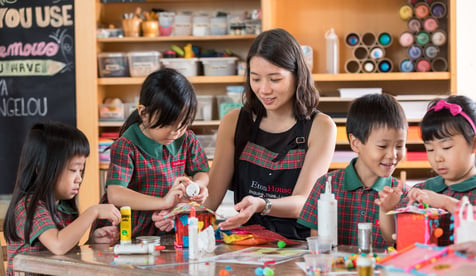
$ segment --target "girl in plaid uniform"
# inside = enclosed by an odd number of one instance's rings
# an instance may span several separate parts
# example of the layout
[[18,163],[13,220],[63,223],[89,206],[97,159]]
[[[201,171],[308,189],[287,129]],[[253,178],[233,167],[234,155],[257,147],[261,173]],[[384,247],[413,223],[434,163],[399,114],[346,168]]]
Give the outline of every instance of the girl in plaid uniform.
[[[132,236],[151,235],[160,234],[160,230],[169,231],[173,228],[173,219],[159,220],[179,202],[192,200],[202,203],[207,196],[208,172],[209,168],[206,156],[193,132],[186,129],[192,122],[195,116],[197,105],[197,101],[193,87],[185,77],[174,69],[165,68],[150,74],[145,80],[141,88],[140,97],[138,107],[127,119],[120,131],[120,137],[111,145],[111,160],[106,183],[106,191],[101,202],[110,202],[117,206],[130,206],[132,210]],[[199,185],[201,193],[189,199],[184,199],[185,187],[192,181],[186,176],[191,176],[193,181]],[[157,220],[157,230],[153,220]],[[103,221],[99,221],[97,225],[102,225]]]
[[[90,207],[79,216],[75,200],[82,181],[86,159],[90,151],[86,136],[79,130],[73,127],[59,123],[38,123],[33,126],[22,149],[14,192],[6,216],[4,224],[4,233],[8,248],[8,264],[7,275],[13,275],[12,264],[14,256],[20,253],[48,250],[54,254],[63,255],[76,245],[95,219],[107,219],[115,225],[119,223],[121,215],[117,208],[111,204],[94,205]],[[97,229],[92,235],[92,243],[115,243],[119,237],[116,225]]]
[[219,206],[228,188],[234,191],[235,201],[235,209],[240,212],[219,225],[223,229],[231,229],[244,224],[258,224],[289,238],[303,239],[309,235],[309,229],[295,222],[316,179],[327,172],[334,152],[336,133],[335,124],[329,116],[317,111],[319,95],[303,55],[300,45],[292,35],[283,29],[273,29],[260,34],[250,48],[247,58],[247,69],[243,108],[231,111],[224,116],[218,129],[216,153],[211,171],[209,188],[210,196],[206,204],[214,210]]
[[[461,95],[456,95],[441,99],[435,99],[430,105],[421,123],[421,134],[427,154],[428,159],[433,169],[438,175],[414,186],[407,195],[410,202],[416,201],[428,204],[433,207],[440,208],[453,212],[460,199],[466,195],[472,204],[476,204],[476,167],[475,163],[476,143],[476,103],[469,98]],[[453,231],[449,230],[450,214],[442,216],[440,222],[445,234],[437,240],[439,245],[447,245],[451,243],[450,237]]]

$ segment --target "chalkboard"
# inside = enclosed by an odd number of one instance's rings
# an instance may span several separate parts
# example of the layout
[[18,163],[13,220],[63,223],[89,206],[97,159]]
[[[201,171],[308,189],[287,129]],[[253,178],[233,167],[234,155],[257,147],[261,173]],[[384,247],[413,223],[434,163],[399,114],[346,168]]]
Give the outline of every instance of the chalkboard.
[[13,190],[21,148],[29,129],[35,122],[54,120],[76,126],[75,75],[74,10],[74,0],[0,0],[0,194],[11,194]]

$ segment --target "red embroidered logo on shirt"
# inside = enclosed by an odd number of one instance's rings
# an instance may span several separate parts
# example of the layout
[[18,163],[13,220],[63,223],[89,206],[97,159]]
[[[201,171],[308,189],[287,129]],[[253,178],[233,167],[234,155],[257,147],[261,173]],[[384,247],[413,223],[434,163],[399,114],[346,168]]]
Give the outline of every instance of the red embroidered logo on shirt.
[[184,160],[174,160],[176,161],[172,161],[172,167],[180,167],[185,166],[185,162],[187,161]]

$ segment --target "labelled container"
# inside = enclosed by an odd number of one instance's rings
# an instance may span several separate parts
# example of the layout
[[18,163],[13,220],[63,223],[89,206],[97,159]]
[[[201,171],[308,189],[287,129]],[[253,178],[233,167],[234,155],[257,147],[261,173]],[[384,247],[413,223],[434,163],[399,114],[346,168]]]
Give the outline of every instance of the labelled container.
[[122,103],[105,103],[99,105],[99,119],[104,120],[124,120],[125,113],[124,110],[124,104]]
[[361,70],[361,66],[359,61],[358,60],[350,59],[351,60],[347,60],[347,61],[345,64],[345,71],[348,73],[359,73]]
[[360,44],[360,35],[356,33],[350,33],[346,35],[345,40],[346,45],[350,47],[354,47]]
[[159,63],[160,53],[157,51],[150,51],[146,52],[129,52],[128,57],[130,76],[135,77],[141,77],[146,76],[160,68],[160,61]]
[[197,111],[196,115],[195,120],[201,120],[208,121],[212,120],[213,102],[213,98],[215,98],[211,95],[197,95]]
[[201,16],[195,16],[193,17],[192,34],[194,36],[206,36],[210,34],[210,21],[209,16],[199,15]]
[[192,34],[192,16],[187,14],[180,14],[175,16],[174,23],[174,35],[177,36],[191,36]]
[[202,61],[205,76],[225,76],[236,75],[237,65],[236,65],[238,58],[236,57],[216,57],[214,58],[200,58],[201,63]]
[[210,18],[210,35],[226,35],[228,31],[227,19],[228,18],[224,16],[220,16],[218,17],[214,17]]
[[183,75],[187,77],[192,76],[197,76],[198,72],[198,63],[199,59],[197,58],[161,58],[161,63],[163,67],[172,68],[183,74]]
[[175,14],[176,13],[170,12],[159,12],[159,30],[160,36],[169,36],[173,35],[174,20]]
[[99,77],[125,77],[129,76],[129,69],[127,55],[126,53],[114,52],[116,53],[99,53],[98,57]]
[[223,116],[233,109],[242,107],[243,105],[241,101],[241,97],[236,97],[228,95],[218,95],[216,96],[217,102],[217,107],[220,121],[223,117]]

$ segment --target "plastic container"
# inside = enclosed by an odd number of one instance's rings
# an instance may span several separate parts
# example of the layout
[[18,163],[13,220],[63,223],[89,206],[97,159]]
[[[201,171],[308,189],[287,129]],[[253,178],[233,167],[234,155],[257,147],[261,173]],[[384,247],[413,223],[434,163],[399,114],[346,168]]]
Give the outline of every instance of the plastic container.
[[160,68],[160,61],[159,63],[160,53],[157,51],[150,51],[148,52],[129,52],[128,55],[129,67],[130,75],[133,77],[139,77],[146,76]]
[[218,57],[214,58],[200,58],[203,65],[204,71],[204,76],[223,76],[236,75],[236,71],[237,67],[236,65],[238,58],[234,57]]
[[337,246],[338,239],[337,232],[337,200],[335,199],[335,195],[331,192],[332,186],[331,182],[333,178],[329,177],[326,182],[325,193],[321,193],[318,202],[318,214],[319,236],[327,237],[331,239],[332,246]]
[[242,107],[243,106],[240,100],[240,97],[233,97],[229,95],[218,95],[216,96],[217,100],[217,107],[219,115],[219,119],[222,119],[224,115],[225,115],[230,111],[233,109]]
[[214,153],[215,153],[216,141],[216,135],[212,134],[212,135],[207,134],[209,135],[196,135],[197,138],[200,142],[202,148],[205,152],[207,156],[208,159],[213,159]]
[[198,101],[197,107],[197,111],[196,115],[195,120],[203,120],[208,121],[212,120],[213,100],[213,96],[209,95],[197,95],[197,103]]
[[124,77],[129,76],[129,69],[127,56],[125,53],[121,53],[117,52],[117,53],[98,53],[99,77]]
[[124,104],[120,103],[121,104],[100,104],[99,107],[99,119],[104,120],[124,120],[124,113],[125,115],[124,108]]
[[175,36],[191,36],[192,34],[192,16],[190,15],[185,14],[175,15],[174,28],[174,32]]
[[192,32],[193,36],[206,36],[210,34],[210,20],[208,16],[195,16],[193,19],[193,25]]
[[339,73],[339,44],[338,37],[333,28],[332,28],[325,34],[326,44],[326,69],[327,73],[331,74],[335,74]]
[[198,218],[197,218],[195,213],[195,209],[192,207],[190,210],[190,215],[188,219],[188,231],[189,249],[188,251],[189,255],[189,259],[197,259],[199,258],[198,237],[199,232],[198,227]]
[[227,17],[221,16],[219,17],[214,17],[210,18],[210,34],[213,35],[226,35],[228,30],[227,19]]
[[169,68],[172,68],[178,71],[187,77],[190,76],[196,76],[198,73],[198,63],[199,59],[197,58],[162,58],[161,61],[162,66]]
[[176,13],[170,12],[160,12],[159,15],[159,30],[160,36],[169,36],[173,35],[174,20],[175,14]]

